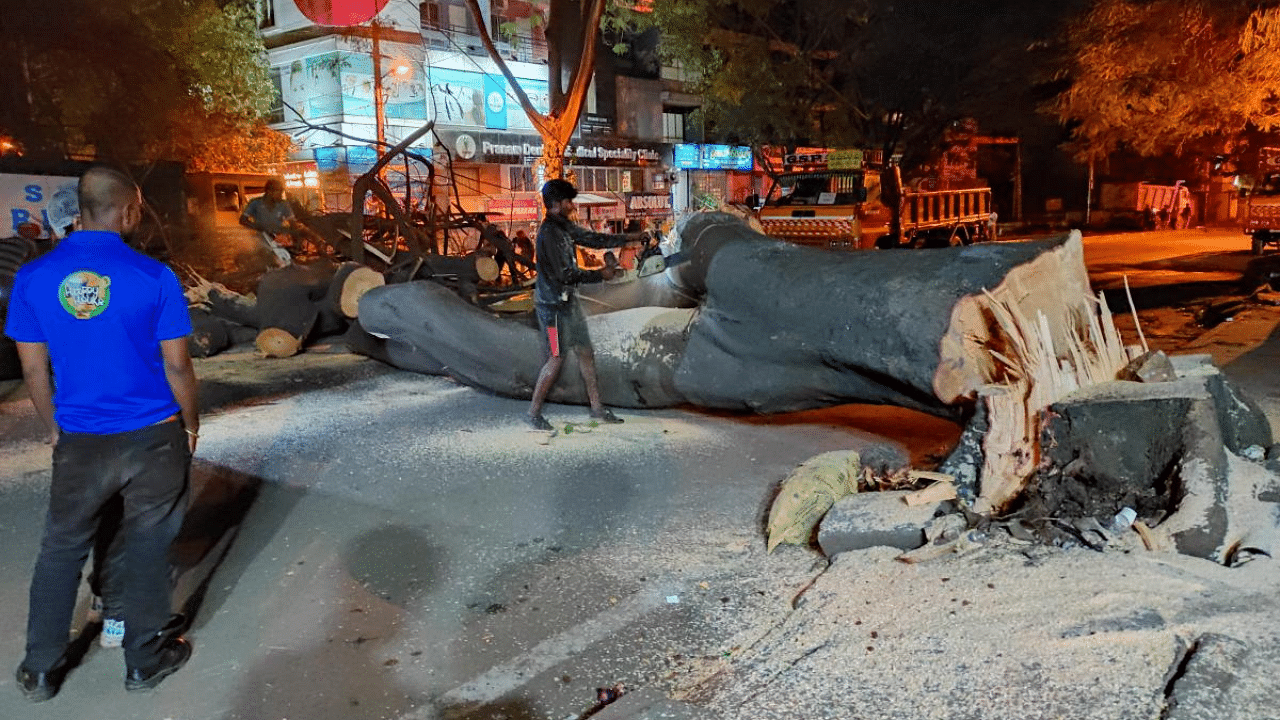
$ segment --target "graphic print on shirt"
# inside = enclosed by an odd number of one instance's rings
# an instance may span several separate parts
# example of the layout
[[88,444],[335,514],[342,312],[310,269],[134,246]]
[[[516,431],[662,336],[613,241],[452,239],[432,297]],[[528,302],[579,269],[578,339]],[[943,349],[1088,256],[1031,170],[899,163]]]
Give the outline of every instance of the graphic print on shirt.
[[77,319],[91,319],[101,314],[108,307],[110,300],[110,278],[98,274],[90,270],[80,270],[72,273],[63,280],[59,289],[59,298],[63,308]]

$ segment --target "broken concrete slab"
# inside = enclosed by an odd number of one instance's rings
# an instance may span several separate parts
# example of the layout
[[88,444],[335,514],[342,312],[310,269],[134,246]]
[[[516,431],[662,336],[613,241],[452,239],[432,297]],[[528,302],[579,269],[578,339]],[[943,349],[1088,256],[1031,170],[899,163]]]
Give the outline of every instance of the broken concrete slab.
[[1248,397],[1214,364],[1211,356],[1203,354],[1172,355],[1169,359],[1180,379],[1202,379],[1205,388],[1214,398],[1220,418],[1223,439],[1229,450],[1238,454],[1252,445],[1268,447],[1274,442],[1270,424],[1260,406],[1252,399]]
[[1176,380],[1178,376],[1168,356],[1162,351],[1157,350],[1145,353],[1132,361],[1118,373],[1118,379],[1139,382],[1163,382]]
[[903,499],[908,493],[904,491],[884,491],[849,495],[837,501],[819,525],[818,542],[823,553],[829,557],[851,550],[860,550],[878,546],[887,546],[907,551],[922,547],[926,543],[925,525],[946,508],[951,507],[950,503],[935,503],[911,507]]
[[1232,720],[1237,717],[1229,700],[1229,690],[1236,684],[1238,675],[1250,653],[1248,643],[1222,634],[1208,633],[1199,637],[1175,663],[1166,691],[1168,699],[1162,718],[1166,720]]

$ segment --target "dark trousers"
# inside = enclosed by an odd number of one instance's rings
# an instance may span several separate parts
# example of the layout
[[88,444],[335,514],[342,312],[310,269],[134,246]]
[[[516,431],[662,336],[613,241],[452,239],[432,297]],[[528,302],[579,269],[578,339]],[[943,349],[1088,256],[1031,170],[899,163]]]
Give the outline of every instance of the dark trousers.
[[167,635],[175,630],[169,623],[172,612],[168,551],[185,517],[190,459],[186,434],[178,421],[171,421],[129,432],[107,435],[63,433],[54,451],[49,511],[31,586],[25,668],[38,672],[52,668],[64,653],[82,571],[107,505],[117,496],[124,502],[120,529],[124,544],[115,584],[123,591],[124,651],[127,667],[148,670],[155,666]]
[[123,591],[120,583],[124,570],[124,535],[121,531],[123,516],[123,498],[117,495],[103,507],[93,548],[91,570],[88,579],[91,592],[103,600],[102,615],[104,619],[121,620],[123,616]]

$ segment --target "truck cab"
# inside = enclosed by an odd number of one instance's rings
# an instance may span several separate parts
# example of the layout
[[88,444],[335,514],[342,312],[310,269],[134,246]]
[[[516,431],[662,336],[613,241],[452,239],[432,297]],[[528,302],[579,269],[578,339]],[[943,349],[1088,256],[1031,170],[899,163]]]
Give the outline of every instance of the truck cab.
[[[868,249],[879,235],[866,229],[883,225],[887,232],[887,212],[876,213],[875,208],[880,207],[878,174],[865,168],[862,151],[832,151],[821,153],[785,155],[783,172],[777,174],[757,216],[766,234],[795,243],[828,249]],[[876,190],[874,199],[869,191],[873,186]]]
[[766,234],[792,242],[829,249],[855,250],[906,247],[946,247],[991,238],[992,208],[990,187],[927,191],[911,190],[903,184],[899,168],[890,164],[884,171],[864,165],[862,151],[845,151],[785,156],[783,173],[777,175],[758,217]]
[[1280,245],[1280,148],[1265,147],[1259,149],[1258,169],[1252,190],[1247,197],[1243,231],[1251,237],[1251,250],[1254,255],[1261,255],[1267,245]]

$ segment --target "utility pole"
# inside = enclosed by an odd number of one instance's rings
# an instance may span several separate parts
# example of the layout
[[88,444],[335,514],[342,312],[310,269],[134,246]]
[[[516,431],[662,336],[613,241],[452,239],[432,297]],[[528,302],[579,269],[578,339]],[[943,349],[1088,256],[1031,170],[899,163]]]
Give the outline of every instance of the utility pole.
[[1086,200],[1084,216],[1084,224],[1087,228],[1091,222],[1091,212],[1092,200],[1095,182],[1095,162],[1091,156],[1088,166],[1088,171]]
[[376,19],[371,22],[373,90],[373,94],[375,114],[376,138],[377,143],[376,152],[378,159],[382,157],[385,145],[385,104],[381,66],[381,52],[380,45],[381,25]]

